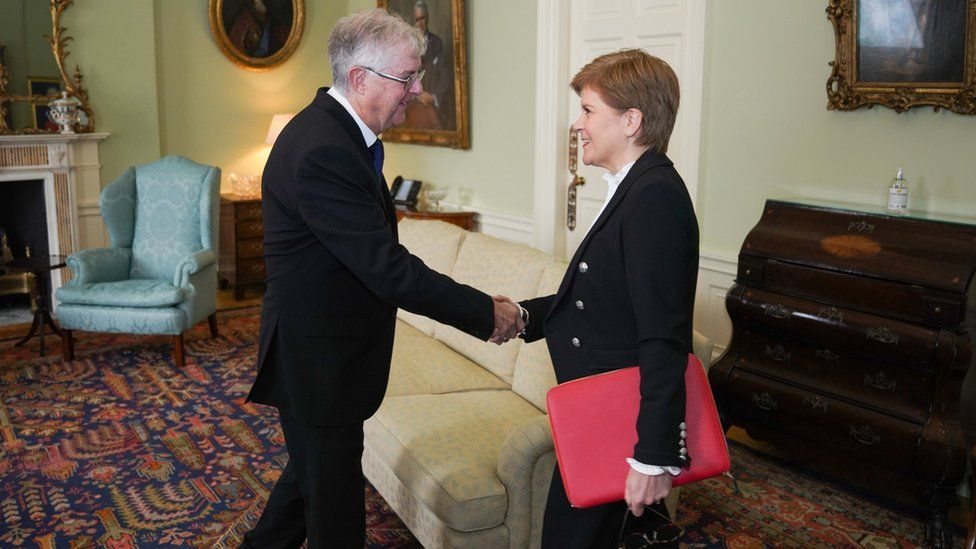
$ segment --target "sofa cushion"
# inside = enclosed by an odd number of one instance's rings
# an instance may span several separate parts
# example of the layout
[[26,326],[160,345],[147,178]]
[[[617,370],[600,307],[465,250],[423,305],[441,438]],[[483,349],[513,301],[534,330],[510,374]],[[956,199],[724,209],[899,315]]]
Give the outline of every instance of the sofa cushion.
[[174,306],[182,301],[183,290],[166,281],[147,279],[130,279],[120,281],[93,283],[70,284],[63,286],[57,290],[56,295],[61,304],[71,304],[128,307],[155,307]]
[[[518,353],[512,384],[512,390],[530,402],[542,411],[546,413],[546,394],[556,383],[556,379],[553,366],[546,342],[542,339],[531,343],[523,344]],[[547,266],[542,274],[536,296],[539,297],[556,293],[568,266],[566,262],[558,261]]]
[[[455,225],[435,220],[419,220],[404,218],[397,224],[400,243],[412,254],[420,258],[429,268],[444,274],[450,274],[456,259],[460,245],[468,233]],[[428,335],[433,336],[436,322],[428,318],[401,309],[398,313],[398,317]]]
[[[537,250],[521,244],[511,243],[476,233],[470,233],[463,242],[451,275],[456,281],[470,285],[490,295],[505,295],[517,301],[535,296],[543,269],[554,262],[551,257]],[[435,327],[435,337],[511,384],[517,353],[522,344],[522,340],[515,340],[500,346],[487,344],[452,327],[439,324]]]
[[408,332],[402,333],[398,330],[395,337],[387,395],[432,394],[479,389],[507,389],[509,385],[486,370],[451,349],[441,342],[415,331],[416,335],[412,335]]
[[365,423],[365,440],[370,452],[378,454],[411,493],[449,527],[461,531],[471,531],[494,527],[502,523],[505,517],[508,499],[505,487],[498,479],[496,469],[500,448],[510,432],[522,422],[541,415],[539,410],[510,391],[504,390],[487,390],[435,395],[414,395],[387,397],[376,414]]
[[395,333],[396,337],[428,337],[428,336],[410,324],[399,318],[396,321],[396,326]]

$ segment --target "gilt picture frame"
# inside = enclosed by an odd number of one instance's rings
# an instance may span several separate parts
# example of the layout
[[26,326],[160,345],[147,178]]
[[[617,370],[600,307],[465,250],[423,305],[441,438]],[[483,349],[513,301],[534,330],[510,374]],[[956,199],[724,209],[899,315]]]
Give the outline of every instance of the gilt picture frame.
[[836,51],[831,73],[826,84],[829,110],[849,111],[879,105],[901,112],[914,108],[928,106],[968,115],[976,115],[976,0],[828,0],[827,17],[834,26]]
[[422,30],[427,38],[427,50],[422,59],[422,69],[426,71],[422,83],[425,92],[408,104],[406,121],[401,125],[383,132],[384,141],[464,149],[470,148],[467,51],[466,46],[466,9],[464,0],[377,0],[377,6],[399,16]]
[[289,59],[297,49],[303,33],[305,16],[304,0],[209,0],[209,22],[211,33],[220,51],[236,65],[246,70],[261,71],[272,69]]

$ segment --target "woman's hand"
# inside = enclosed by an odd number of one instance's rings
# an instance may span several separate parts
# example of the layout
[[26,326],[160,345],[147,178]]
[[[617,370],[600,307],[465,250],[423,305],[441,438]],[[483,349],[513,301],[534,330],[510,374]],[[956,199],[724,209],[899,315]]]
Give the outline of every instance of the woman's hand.
[[650,505],[662,500],[669,494],[672,486],[672,475],[666,472],[659,475],[646,475],[630,468],[625,485],[625,500],[634,516],[641,516],[645,505]]

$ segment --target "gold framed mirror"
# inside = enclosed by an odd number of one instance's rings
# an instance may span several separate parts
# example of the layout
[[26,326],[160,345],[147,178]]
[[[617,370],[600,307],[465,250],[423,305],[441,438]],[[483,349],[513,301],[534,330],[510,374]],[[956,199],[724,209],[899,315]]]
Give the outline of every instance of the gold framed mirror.
[[256,71],[268,70],[286,61],[297,49],[304,29],[304,0],[209,0],[209,18],[210,30],[219,49],[235,64],[244,69]]
[[1,29],[10,36],[0,35],[0,135],[57,133],[57,126],[47,118],[48,103],[63,91],[79,101],[80,121],[73,126],[74,131],[80,133],[94,131],[94,117],[80,71],[76,65],[73,75],[68,75],[64,60],[69,56],[67,45],[72,39],[61,24],[61,16],[74,0],[51,0],[45,5],[34,0],[19,0],[5,4],[4,9],[19,12],[9,14],[12,21],[20,19],[24,24]]

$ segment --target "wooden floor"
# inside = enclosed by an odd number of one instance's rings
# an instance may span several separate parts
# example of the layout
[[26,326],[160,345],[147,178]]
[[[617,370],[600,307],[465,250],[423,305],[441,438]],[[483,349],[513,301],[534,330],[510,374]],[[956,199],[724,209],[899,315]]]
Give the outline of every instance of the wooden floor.
[[[729,439],[733,440],[763,453],[777,457],[784,458],[788,457],[785,453],[773,444],[753,439],[743,430],[734,426],[728,433]],[[232,289],[218,290],[217,297],[217,310],[256,305],[261,303],[262,294],[255,290],[248,290],[241,301],[235,300]],[[964,528],[968,526],[970,505],[970,499],[959,498],[959,504],[950,509],[950,521]],[[13,324],[15,325],[0,326],[0,340],[24,334],[29,330],[30,324]],[[55,345],[59,345],[59,341],[51,341]]]

